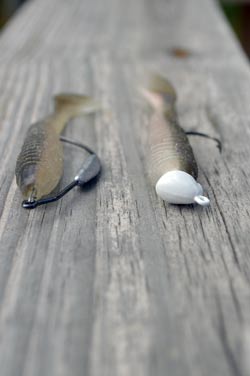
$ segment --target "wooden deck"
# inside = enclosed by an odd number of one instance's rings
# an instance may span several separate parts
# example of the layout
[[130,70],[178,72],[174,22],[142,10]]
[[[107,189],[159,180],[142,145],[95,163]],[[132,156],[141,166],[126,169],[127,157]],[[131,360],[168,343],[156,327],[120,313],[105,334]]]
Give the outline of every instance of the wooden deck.
[[[0,234],[0,376],[237,376],[250,375],[250,162],[250,72],[249,65],[218,7],[212,0],[126,0],[35,0],[27,3],[0,36]],[[61,91],[72,91],[91,94],[102,101],[105,110],[95,115],[79,119],[67,128],[66,135],[86,143],[97,151],[103,162],[103,173],[97,185],[85,192],[73,191],[58,203],[27,212],[20,206],[22,198],[16,186],[14,174],[15,162],[28,126],[48,113],[52,105],[52,95]],[[210,208],[168,206],[158,199],[147,177],[147,130],[148,114],[136,91],[135,85],[144,67],[158,71],[172,80],[178,92],[178,110],[182,126],[187,130],[195,129],[222,138],[223,154],[219,154],[213,142],[196,138],[192,142],[200,168],[200,180],[211,200]],[[83,158],[81,153],[67,146],[64,183],[70,180]],[[188,58],[177,58],[170,53],[174,47],[182,47],[192,52]]]

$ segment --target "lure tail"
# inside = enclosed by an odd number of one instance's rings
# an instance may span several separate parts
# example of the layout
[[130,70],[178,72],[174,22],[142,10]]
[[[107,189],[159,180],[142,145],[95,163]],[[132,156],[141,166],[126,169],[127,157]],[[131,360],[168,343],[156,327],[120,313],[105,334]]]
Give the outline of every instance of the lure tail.
[[160,75],[156,74],[152,74],[150,77],[149,82],[148,89],[153,92],[162,96],[167,104],[174,105],[175,102],[177,98],[175,90],[171,83],[165,78]]
[[151,74],[149,78],[148,83],[146,88],[142,89],[142,94],[148,101],[154,109],[159,110],[167,110],[172,109],[175,104],[177,98],[175,90],[171,83],[165,78],[157,74]]
[[54,127],[59,135],[64,129],[67,123],[72,119],[78,116],[85,114],[89,114],[97,111],[101,109],[101,104],[89,96],[73,94],[59,94],[54,97],[55,108],[55,112],[53,116],[55,118]]

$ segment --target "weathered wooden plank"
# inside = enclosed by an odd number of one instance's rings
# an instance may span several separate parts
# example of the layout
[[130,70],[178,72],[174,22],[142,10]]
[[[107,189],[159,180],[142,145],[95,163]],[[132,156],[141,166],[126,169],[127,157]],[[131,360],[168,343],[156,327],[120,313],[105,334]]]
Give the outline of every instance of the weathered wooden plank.
[[[29,3],[4,31],[0,43],[2,53],[0,65],[0,153],[1,157],[0,172],[0,357],[1,371],[4,376],[83,375],[186,375],[249,375],[250,288],[249,283],[249,118],[249,65],[214,2],[204,0],[201,8],[199,0],[179,1],[80,1],[38,0]],[[51,110],[51,95],[62,90],[90,93],[103,101],[104,112],[74,122],[65,132],[73,138],[81,139],[97,150],[104,164],[103,174],[95,188],[82,192],[75,190],[58,203],[29,212],[20,208],[21,197],[14,180],[15,161],[28,125]],[[168,206],[157,198],[147,176],[147,131],[148,113],[136,90],[136,85],[145,67],[156,70],[169,77],[177,88],[180,120],[185,129],[197,129],[222,137],[224,151],[220,156],[213,143],[196,139],[192,141],[200,167],[200,179],[211,200],[210,209]],[[64,182],[69,181],[84,157],[79,151],[67,147]],[[170,49],[175,46],[187,48],[192,53],[188,59],[178,59],[170,55]]]

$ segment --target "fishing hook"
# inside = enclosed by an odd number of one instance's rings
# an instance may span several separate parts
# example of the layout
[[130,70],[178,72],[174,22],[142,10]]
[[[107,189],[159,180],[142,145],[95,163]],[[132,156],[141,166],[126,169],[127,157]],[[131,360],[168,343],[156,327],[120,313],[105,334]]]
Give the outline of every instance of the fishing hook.
[[207,138],[216,142],[217,144],[217,149],[218,147],[220,154],[222,151],[222,145],[221,141],[217,138],[216,137],[212,137],[206,134],[201,132],[191,131],[185,131],[186,135],[197,136],[198,136],[202,137]]
[[68,143],[83,149],[89,153],[89,155],[82,166],[82,167],[78,172],[73,181],[56,194],[55,196],[43,198],[35,201],[32,197],[22,202],[22,207],[26,209],[33,209],[38,206],[53,202],[54,202],[60,199],[76,186],[83,187],[87,183],[94,178],[100,173],[101,169],[101,163],[99,158],[94,151],[87,146],[83,144],[73,140],[67,138],[60,135],[60,140],[63,142]]

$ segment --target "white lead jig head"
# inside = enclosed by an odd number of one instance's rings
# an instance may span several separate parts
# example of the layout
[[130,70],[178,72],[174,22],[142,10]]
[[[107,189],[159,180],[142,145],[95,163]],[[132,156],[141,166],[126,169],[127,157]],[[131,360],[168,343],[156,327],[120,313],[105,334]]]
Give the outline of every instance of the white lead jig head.
[[171,204],[190,204],[197,203],[202,206],[207,206],[210,204],[210,200],[207,197],[203,196],[203,189],[201,185],[189,174],[183,171],[176,170],[174,171],[170,171],[166,173],[157,181],[155,189],[159,197]]

